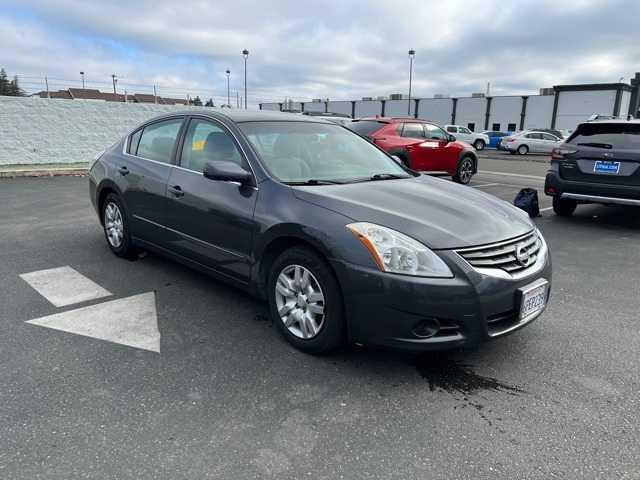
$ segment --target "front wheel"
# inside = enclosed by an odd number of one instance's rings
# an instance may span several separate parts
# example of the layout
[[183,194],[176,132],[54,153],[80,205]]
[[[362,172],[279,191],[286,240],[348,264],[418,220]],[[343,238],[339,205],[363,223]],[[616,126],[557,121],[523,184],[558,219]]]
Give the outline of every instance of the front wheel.
[[475,149],[479,151],[484,150],[484,149],[486,145],[484,141],[480,139],[479,139],[475,141],[473,145]]
[[283,252],[275,261],[268,274],[268,295],[270,315],[274,323],[290,344],[306,353],[321,354],[334,350],[344,343],[346,335],[342,295],[337,281],[331,269],[324,259],[313,250],[306,247],[294,247]]
[[577,201],[569,199],[565,199],[555,196],[557,197],[553,197],[553,209],[556,215],[561,216],[571,216],[577,208]]
[[459,163],[456,174],[453,176],[453,180],[458,183],[466,185],[470,182],[474,173],[474,160],[467,156],[462,159]]

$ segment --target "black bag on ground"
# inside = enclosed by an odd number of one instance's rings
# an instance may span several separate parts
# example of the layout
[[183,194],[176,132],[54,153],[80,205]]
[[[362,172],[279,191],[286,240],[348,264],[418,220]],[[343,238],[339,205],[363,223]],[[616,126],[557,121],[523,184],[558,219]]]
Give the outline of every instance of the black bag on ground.
[[538,196],[537,190],[530,188],[523,188],[517,195],[514,201],[514,205],[519,208],[527,212],[530,217],[536,217],[540,216]]

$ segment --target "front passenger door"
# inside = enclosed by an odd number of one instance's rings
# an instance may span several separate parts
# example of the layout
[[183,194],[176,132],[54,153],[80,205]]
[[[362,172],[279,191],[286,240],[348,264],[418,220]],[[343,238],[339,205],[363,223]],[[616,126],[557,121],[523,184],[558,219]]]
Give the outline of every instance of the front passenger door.
[[234,161],[250,172],[246,158],[229,130],[222,124],[209,119],[192,117],[187,127],[179,157],[179,165],[172,170],[168,183],[167,194],[169,201],[167,216],[171,250],[183,256],[214,269],[220,273],[244,282],[248,281],[251,265],[250,261],[254,228],[253,215],[258,193],[257,187],[207,179],[202,173],[207,162]]

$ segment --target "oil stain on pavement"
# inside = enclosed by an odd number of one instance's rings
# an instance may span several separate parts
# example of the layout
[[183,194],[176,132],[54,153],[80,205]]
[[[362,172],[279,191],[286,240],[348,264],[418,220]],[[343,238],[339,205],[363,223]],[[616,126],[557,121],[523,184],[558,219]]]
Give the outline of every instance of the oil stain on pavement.
[[474,372],[471,366],[449,357],[445,354],[425,354],[416,358],[415,365],[421,376],[427,380],[431,391],[445,391],[461,402],[454,409],[471,407],[476,410],[480,418],[490,426],[495,428],[502,433],[507,433],[494,422],[501,422],[503,418],[494,416],[492,410],[486,408],[479,400],[471,400],[471,396],[484,392],[499,392],[515,396],[526,393],[521,387],[504,383],[494,378],[480,375]]
[[517,395],[526,392],[517,386],[504,383],[494,378],[482,376],[474,372],[471,366],[450,358],[446,355],[441,354],[435,355],[431,354],[418,356],[415,364],[419,372],[429,383],[430,391],[440,389],[450,393],[468,395],[482,391],[488,391],[503,392],[512,395]]

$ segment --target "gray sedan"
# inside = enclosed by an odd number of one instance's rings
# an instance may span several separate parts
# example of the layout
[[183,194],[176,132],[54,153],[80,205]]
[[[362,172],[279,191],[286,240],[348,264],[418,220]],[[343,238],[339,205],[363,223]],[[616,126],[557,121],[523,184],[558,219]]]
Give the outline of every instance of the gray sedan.
[[501,143],[501,147],[513,154],[525,155],[529,153],[549,153],[561,143],[561,139],[549,133],[540,131],[525,131],[514,135],[503,138]]

